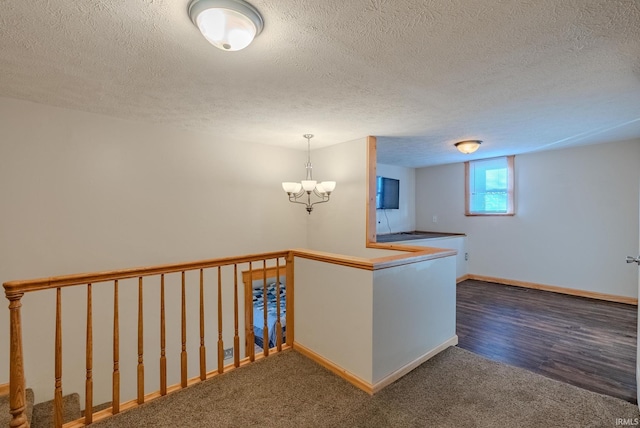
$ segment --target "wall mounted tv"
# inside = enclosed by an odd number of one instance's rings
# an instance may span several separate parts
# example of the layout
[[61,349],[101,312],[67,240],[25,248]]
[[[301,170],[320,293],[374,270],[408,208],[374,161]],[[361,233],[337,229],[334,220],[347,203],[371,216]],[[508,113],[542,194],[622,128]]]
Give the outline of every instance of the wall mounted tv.
[[399,180],[385,177],[377,176],[376,208],[377,209],[399,209]]

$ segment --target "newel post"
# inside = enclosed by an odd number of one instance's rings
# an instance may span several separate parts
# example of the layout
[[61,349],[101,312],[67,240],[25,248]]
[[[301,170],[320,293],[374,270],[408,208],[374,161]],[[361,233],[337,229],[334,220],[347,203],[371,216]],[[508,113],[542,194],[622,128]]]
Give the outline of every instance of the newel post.
[[28,428],[29,426],[25,412],[26,407],[25,386],[21,324],[21,299],[24,293],[11,293],[7,292],[7,298],[10,302],[9,306],[10,314],[10,414],[13,416],[8,427],[15,428]]

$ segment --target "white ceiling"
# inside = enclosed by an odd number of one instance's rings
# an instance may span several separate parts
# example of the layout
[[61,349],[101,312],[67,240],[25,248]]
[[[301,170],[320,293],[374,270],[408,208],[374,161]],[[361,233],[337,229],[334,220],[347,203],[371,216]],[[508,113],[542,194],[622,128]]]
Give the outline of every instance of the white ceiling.
[[[306,149],[303,133],[317,134],[311,145],[316,148],[371,135],[378,136],[379,162],[414,167],[553,148],[640,138],[640,0],[252,0],[265,19],[265,29],[245,51],[223,52],[207,43],[186,14],[188,0],[50,0],[46,1],[0,0],[0,96],[20,99],[140,121],[160,123],[212,134],[212,142],[245,141]],[[452,144],[463,139],[483,139],[480,150],[470,157],[457,153]]]

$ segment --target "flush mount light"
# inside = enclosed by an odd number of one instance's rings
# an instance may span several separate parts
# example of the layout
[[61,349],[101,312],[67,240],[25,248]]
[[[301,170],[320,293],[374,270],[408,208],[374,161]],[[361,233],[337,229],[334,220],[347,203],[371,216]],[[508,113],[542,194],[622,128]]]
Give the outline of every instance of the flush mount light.
[[456,143],[455,142],[455,146],[461,153],[468,154],[474,153],[479,147],[482,141],[480,140],[466,140]]
[[263,20],[257,9],[250,4],[242,0],[192,0],[188,6],[188,14],[192,21],[199,29],[205,38],[212,44],[220,49],[227,51],[235,51],[243,49],[248,46],[257,35],[262,31],[264,24]]

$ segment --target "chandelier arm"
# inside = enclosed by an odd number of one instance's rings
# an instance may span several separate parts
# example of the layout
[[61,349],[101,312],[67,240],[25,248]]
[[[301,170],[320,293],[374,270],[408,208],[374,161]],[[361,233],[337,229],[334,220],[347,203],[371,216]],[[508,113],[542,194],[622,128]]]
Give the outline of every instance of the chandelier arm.
[[308,193],[303,189],[302,189],[297,193],[293,194],[296,200],[297,199],[301,197],[306,193]]
[[[304,182],[300,183],[302,187],[299,192],[295,193],[287,191],[289,202],[305,205],[307,213],[311,214],[314,205],[328,202],[330,199],[331,191],[319,192],[316,187],[318,183],[312,179],[312,168],[310,153],[310,139],[314,136],[311,134],[304,134],[303,137],[307,139],[307,162],[305,165],[307,181],[311,181],[314,183]],[[327,182],[327,186],[333,190],[335,187],[335,182]],[[290,188],[295,183],[287,183],[283,183],[283,188]],[[304,186],[310,187],[312,183],[315,187],[308,191],[304,189]],[[312,202],[312,192],[319,200]],[[306,201],[303,200],[304,196],[306,192]],[[297,184],[292,188],[298,188]],[[322,188],[323,191],[328,189]]]
[[298,204],[303,204],[301,205],[310,206],[314,204],[309,205],[308,203],[295,200],[291,200],[290,198],[290,202]]
[[310,206],[313,206],[317,204],[324,203],[328,202],[330,199],[328,195],[327,197],[322,199],[323,200],[317,201],[315,202],[310,204]]

